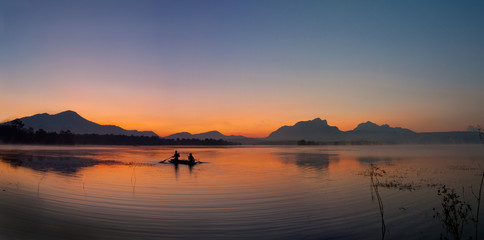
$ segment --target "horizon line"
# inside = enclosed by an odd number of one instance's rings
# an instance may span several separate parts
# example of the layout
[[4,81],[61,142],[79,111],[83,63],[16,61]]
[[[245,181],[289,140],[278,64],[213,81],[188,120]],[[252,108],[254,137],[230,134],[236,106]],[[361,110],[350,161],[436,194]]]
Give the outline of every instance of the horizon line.
[[[263,136],[259,134],[242,133],[237,131],[233,131],[228,133],[223,133],[219,130],[212,130],[195,133],[186,130],[170,133],[158,134],[156,130],[149,129],[151,130],[130,129],[118,123],[96,122],[87,119],[80,114],[76,111],[69,109],[53,114],[47,112],[34,114],[29,116],[20,117],[14,118],[6,118],[12,120],[5,120],[1,123],[4,123],[23,118],[46,114],[51,116],[56,115],[67,112],[71,112],[75,113],[82,118],[86,120],[97,124],[106,126],[110,125],[113,126],[117,126],[125,130],[133,130],[141,132],[151,132],[155,133],[158,137],[165,138],[175,134],[186,133],[193,135],[203,134],[211,132],[217,132],[225,136],[239,136],[247,138],[265,138],[269,137],[271,133],[283,127],[290,127],[295,125],[301,122],[309,122],[319,120],[328,122],[327,118],[316,117],[312,119],[308,120],[300,120],[291,125],[284,125],[280,126],[276,129],[270,131]],[[372,123],[377,125],[382,126],[386,125],[393,128],[398,128],[407,129],[413,132],[418,133],[427,133],[450,132],[468,132],[470,127],[477,129],[480,125],[468,125],[467,130],[458,130],[436,131],[415,131],[409,128],[404,127],[400,126],[392,126],[386,123],[382,124],[379,124],[372,121],[364,121],[359,123],[353,128],[349,130],[344,130],[340,129],[337,125],[332,125],[328,124],[328,126],[335,127],[342,132],[348,132],[353,130],[357,128],[360,124],[367,123]]]

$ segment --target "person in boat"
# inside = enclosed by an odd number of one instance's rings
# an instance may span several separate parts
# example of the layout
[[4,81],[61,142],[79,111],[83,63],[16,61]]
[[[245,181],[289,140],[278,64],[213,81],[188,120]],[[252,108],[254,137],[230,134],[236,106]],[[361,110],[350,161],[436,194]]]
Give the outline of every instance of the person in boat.
[[174,162],[175,161],[178,161],[180,156],[180,155],[177,151],[177,149],[172,157]]
[[189,153],[188,159],[190,163],[195,163],[195,159],[192,154],[193,153]]

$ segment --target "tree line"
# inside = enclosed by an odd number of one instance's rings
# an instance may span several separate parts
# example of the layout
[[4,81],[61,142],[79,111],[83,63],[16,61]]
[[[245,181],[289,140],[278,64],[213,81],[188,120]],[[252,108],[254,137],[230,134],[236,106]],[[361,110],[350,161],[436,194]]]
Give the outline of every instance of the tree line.
[[35,144],[58,145],[143,145],[232,145],[237,144],[220,139],[166,139],[155,136],[134,136],[106,134],[75,134],[68,130],[57,132],[48,132],[42,129],[35,130],[31,128],[25,128],[21,120],[17,119],[0,125],[0,143],[7,144]]

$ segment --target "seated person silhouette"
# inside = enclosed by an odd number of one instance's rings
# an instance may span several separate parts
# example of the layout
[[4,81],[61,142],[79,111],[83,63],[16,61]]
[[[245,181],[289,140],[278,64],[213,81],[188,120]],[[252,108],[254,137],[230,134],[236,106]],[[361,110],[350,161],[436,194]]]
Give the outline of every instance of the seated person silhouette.
[[190,163],[195,163],[195,159],[192,154],[193,153],[189,153],[188,159]]
[[180,156],[180,155],[176,150],[174,154],[172,157],[173,157],[173,161],[178,161]]

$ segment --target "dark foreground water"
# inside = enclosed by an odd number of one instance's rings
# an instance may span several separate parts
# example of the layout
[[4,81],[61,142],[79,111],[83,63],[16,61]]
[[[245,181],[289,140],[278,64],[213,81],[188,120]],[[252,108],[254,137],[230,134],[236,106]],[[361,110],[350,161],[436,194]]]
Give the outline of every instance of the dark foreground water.
[[[480,166],[484,168],[484,149],[482,145],[432,145],[424,146],[402,145],[395,146],[236,147],[218,148],[177,148],[185,158],[190,151],[201,161],[208,162],[192,167],[157,163],[172,155],[175,149],[171,147],[56,147],[34,146],[0,146],[0,239],[382,239],[437,239],[447,231],[441,220],[433,217],[441,208],[441,199],[436,192],[442,184],[451,187],[470,204],[475,215],[477,203],[473,193],[478,193],[480,178]],[[475,225],[470,221],[464,226],[463,234],[472,238],[475,234]],[[478,229],[484,237],[484,220]]]

